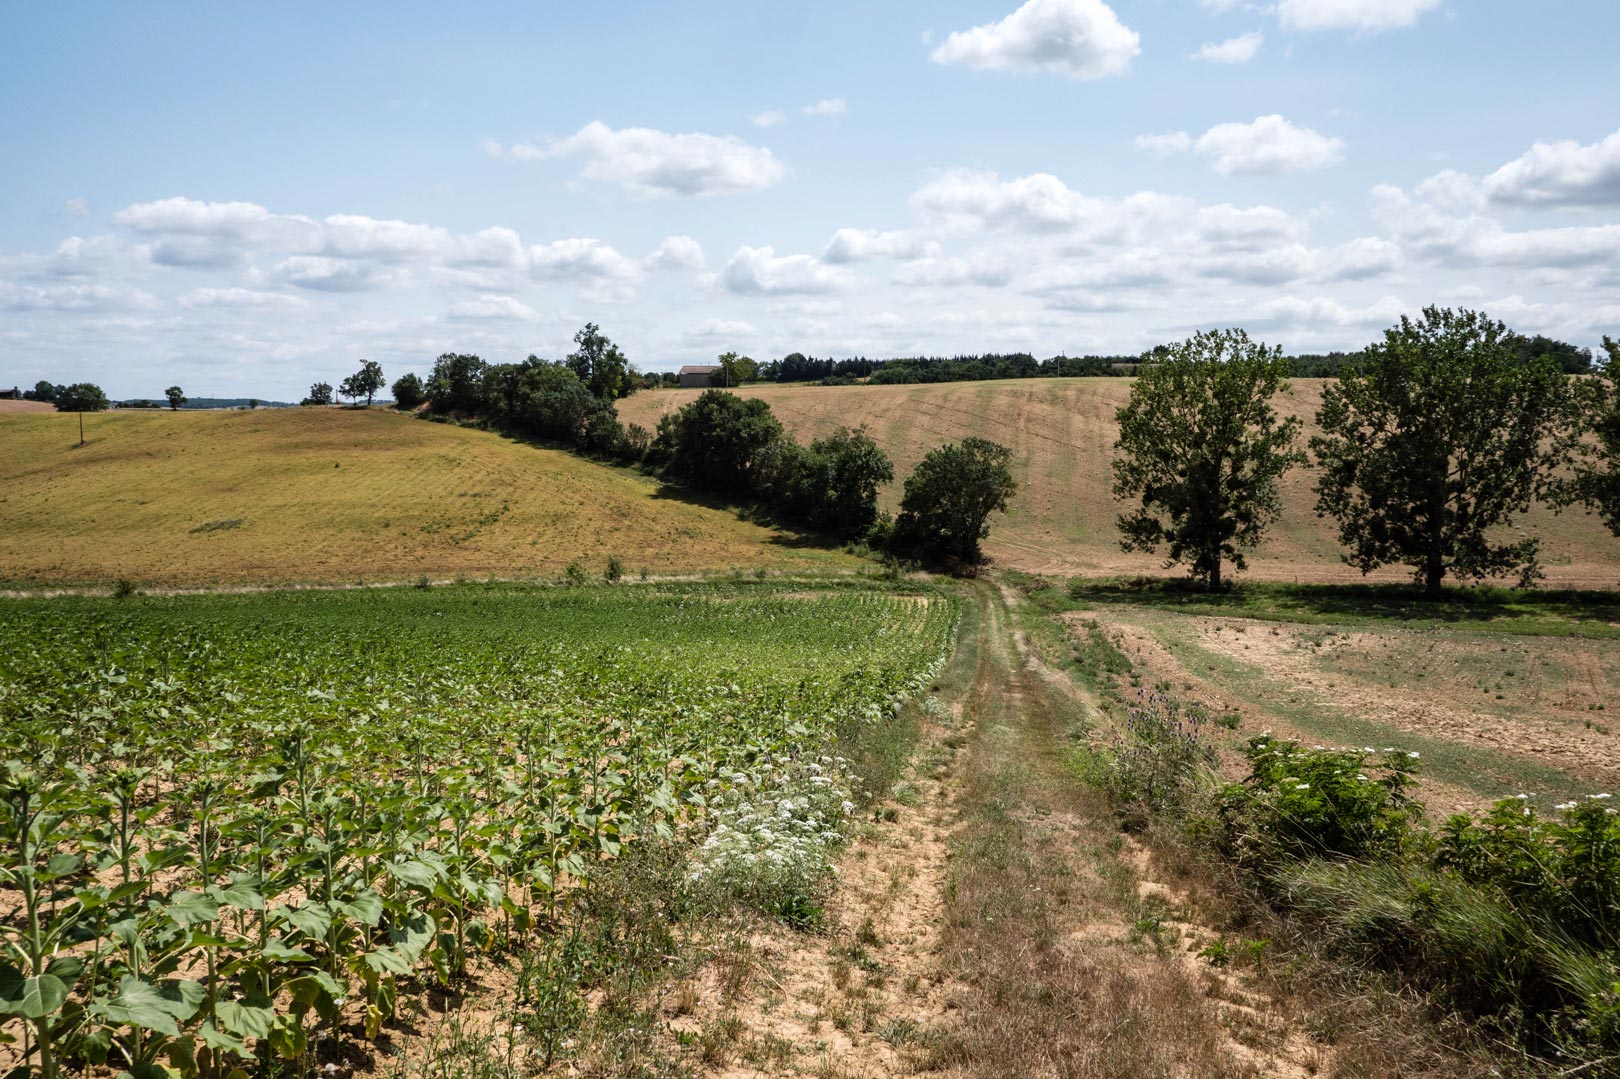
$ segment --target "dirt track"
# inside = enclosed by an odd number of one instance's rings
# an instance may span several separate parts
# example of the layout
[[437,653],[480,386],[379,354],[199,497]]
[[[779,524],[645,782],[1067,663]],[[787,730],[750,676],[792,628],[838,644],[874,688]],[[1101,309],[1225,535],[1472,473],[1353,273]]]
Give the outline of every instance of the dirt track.
[[[712,971],[701,975],[704,1007],[678,1021],[677,1031],[735,1022],[737,1052],[698,1070],[730,1079],[796,1075],[855,1077],[925,1074],[951,1077],[1062,1076],[1131,1079],[1168,1075],[1293,1079],[1325,1072],[1333,1052],[1305,1036],[1301,1012],[1237,970],[1215,968],[1195,955],[1217,935],[1199,922],[1195,899],[1159,873],[1150,851],[1121,835],[1111,810],[1066,764],[1073,726],[1094,716],[1093,703],[1066,677],[1046,667],[1015,630],[1005,595],[983,585],[973,590],[974,614],[957,661],[942,681],[952,709],[928,728],[903,787],[916,794],[888,803],[896,819],[861,838],[845,856],[827,935],[769,933],[752,942],[758,969],[750,994],[727,1003]],[[1145,912],[1155,927],[1150,941],[1140,935]]]

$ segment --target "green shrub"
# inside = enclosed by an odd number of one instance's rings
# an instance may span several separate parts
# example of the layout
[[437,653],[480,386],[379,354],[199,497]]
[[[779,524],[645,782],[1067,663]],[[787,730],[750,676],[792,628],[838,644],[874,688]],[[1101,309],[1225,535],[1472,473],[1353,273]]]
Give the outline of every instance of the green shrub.
[[1251,739],[1246,750],[1251,772],[1244,782],[1223,789],[1219,810],[1227,853],[1243,864],[1267,867],[1310,857],[1388,858],[1405,854],[1421,843],[1422,835],[1416,826],[1423,808],[1407,794],[1419,765],[1417,752],[1304,748],[1297,742],[1264,735]]
[[1188,705],[1163,693],[1139,691],[1136,704],[1128,710],[1123,738],[1114,749],[1107,782],[1115,800],[1153,810],[1160,810],[1184,804],[1215,756],[1202,735],[1209,719],[1200,705]]
[[1435,863],[1469,881],[1493,888],[1518,908],[1554,924],[1576,941],[1611,950],[1620,948],[1620,819],[1605,793],[1557,806],[1557,816],[1541,816],[1525,797],[1500,801],[1480,822],[1461,815],[1450,818],[1444,827]]

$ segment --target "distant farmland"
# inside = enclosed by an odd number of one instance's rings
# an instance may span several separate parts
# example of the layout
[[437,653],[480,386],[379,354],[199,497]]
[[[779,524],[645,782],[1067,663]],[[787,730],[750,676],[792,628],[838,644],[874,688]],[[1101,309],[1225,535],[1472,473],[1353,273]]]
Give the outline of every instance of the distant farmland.
[[78,416],[17,410],[0,416],[0,581],[11,585],[102,584],[125,577],[142,586],[353,581],[557,574],[574,559],[595,575],[616,555],[628,574],[781,566],[831,568],[855,563],[841,554],[776,543],[773,531],[739,520],[734,513],[669,496],[655,481],[556,451],[538,449],[483,432],[417,420],[384,410],[297,409],[253,412],[117,412],[86,415],[87,446],[77,448]]
[[[1121,553],[1114,524],[1117,508],[1110,492],[1112,445],[1118,433],[1113,414],[1129,397],[1130,378],[1049,379],[1045,378],[927,385],[831,387],[774,385],[747,387],[737,392],[765,400],[794,435],[806,441],[842,425],[864,425],[894,460],[898,478],[883,499],[891,509],[898,501],[901,481],[929,448],[972,434],[1011,446],[1020,490],[1006,519],[994,521],[986,551],[1002,565],[1052,574],[1162,573],[1158,558]],[[1263,579],[1337,581],[1362,579],[1359,572],[1341,562],[1333,524],[1313,515],[1312,472],[1295,469],[1284,482],[1285,515],[1251,564],[1250,575]],[[1578,510],[1559,515],[1539,507],[1522,519],[1521,526],[1542,539],[1548,585],[1612,588],[1620,578],[1620,542],[1594,518]],[[697,396],[697,389],[642,392],[619,404],[622,418],[653,429],[659,417]],[[1296,379],[1291,395],[1278,401],[1281,412],[1302,417],[1309,437],[1325,379]],[[1392,568],[1376,579],[1402,579],[1405,572]]]

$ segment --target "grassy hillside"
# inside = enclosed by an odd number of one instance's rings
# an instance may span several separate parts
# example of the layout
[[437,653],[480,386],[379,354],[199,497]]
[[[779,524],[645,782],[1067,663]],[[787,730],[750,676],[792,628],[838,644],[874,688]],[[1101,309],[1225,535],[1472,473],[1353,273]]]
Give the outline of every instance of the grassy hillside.
[[552,575],[577,558],[595,573],[615,554],[629,573],[846,564],[845,555],[784,545],[774,533],[719,510],[675,498],[645,477],[471,430],[424,422],[391,412],[305,409],[249,412],[118,412],[86,416],[87,446],[77,447],[77,415],[16,411],[0,415],[0,583],[103,583],[123,576],[143,585],[380,580],[431,577]]
[[[901,480],[933,446],[973,434],[1011,446],[1021,487],[1007,518],[994,524],[988,550],[1002,564],[1045,573],[1158,573],[1159,559],[1120,552],[1114,521],[1118,510],[1111,495],[1111,447],[1118,433],[1113,414],[1127,400],[1131,379],[1122,378],[1016,380],[885,387],[762,386],[740,391],[763,399],[796,436],[807,440],[841,425],[864,425],[893,458]],[[1270,539],[1251,564],[1253,576],[1279,580],[1352,580],[1362,575],[1340,562],[1334,528],[1312,513],[1311,472],[1296,469],[1286,481],[1284,516]],[[1548,582],[1577,587],[1613,587],[1620,578],[1620,543],[1593,518],[1577,511],[1558,516],[1539,508],[1524,519],[1523,526],[1543,538]],[[624,420],[653,428],[660,416],[694,398],[696,389],[638,393],[619,405]],[[1310,435],[1325,380],[1300,378],[1279,402],[1282,412],[1301,416]],[[899,499],[898,481],[885,497],[891,508]],[[1382,579],[1401,579],[1402,571],[1382,573]]]

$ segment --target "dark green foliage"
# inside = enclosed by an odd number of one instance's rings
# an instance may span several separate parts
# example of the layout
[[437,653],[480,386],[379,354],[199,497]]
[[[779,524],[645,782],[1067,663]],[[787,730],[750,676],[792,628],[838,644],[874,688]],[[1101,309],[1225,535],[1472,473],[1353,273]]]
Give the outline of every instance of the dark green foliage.
[[597,399],[610,402],[628,395],[635,387],[634,373],[625,357],[616,345],[601,333],[596,323],[588,323],[573,336],[576,350],[567,357],[566,364]]
[[498,426],[513,428],[546,439],[578,445],[583,441],[589,417],[600,404],[571,368],[531,356],[521,364],[503,364],[489,367],[483,380],[481,415]]
[[1579,499],[1593,508],[1616,536],[1620,536],[1620,342],[1605,336],[1602,343],[1609,359],[1594,376],[1582,382],[1577,390],[1583,413],[1583,424],[1594,437],[1581,445],[1573,481],[1561,486],[1559,501],[1565,503]]
[[1304,749],[1299,743],[1264,735],[1250,740],[1246,749],[1251,772],[1244,782],[1226,787],[1221,799],[1220,813],[1228,851],[1242,863],[1270,869],[1288,860],[1314,857],[1391,858],[1408,852],[1414,847],[1414,827],[1422,816],[1422,807],[1408,795],[1420,763],[1417,754],[1398,751]]
[[364,396],[367,406],[371,404],[376,392],[386,384],[380,365],[374,361],[362,359],[360,370],[344,379],[339,389],[340,395],[357,400]]
[[48,403],[55,403],[58,395],[63,388],[55,385],[48,381],[39,380],[32,389],[22,392],[23,399]]
[[661,419],[653,453],[666,461],[667,472],[703,488],[733,498],[754,497],[765,488],[766,467],[772,449],[786,435],[765,401],[745,399],[719,389],[710,389],[676,412]]
[[1323,433],[1310,441],[1322,471],[1317,487],[1317,514],[1337,518],[1346,561],[1366,572],[1387,564],[1408,564],[1430,595],[1439,595],[1445,576],[1473,579],[1516,571],[1524,585],[1539,577],[1535,539],[1500,540],[1495,533],[1549,489],[1554,468],[1564,455],[1574,427],[1569,386],[1556,360],[1547,356],[1521,361],[1515,335],[1478,312],[1429,307],[1418,321],[1405,317],[1367,350],[1363,368],[1326,389],[1317,420]]
[[324,382],[316,382],[311,386],[309,395],[301,402],[302,405],[315,406],[330,405],[333,401],[333,388],[331,384]]
[[866,536],[877,519],[877,488],[893,479],[892,462],[864,430],[842,428],[802,449],[787,439],[777,445],[783,452],[776,458],[777,480],[771,496],[784,515],[822,533],[846,540]]
[[95,384],[85,382],[59,387],[54,402],[58,411],[69,412],[89,412],[105,410],[110,407],[110,402],[103,390]]
[[1520,363],[1529,363],[1543,357],[1551,358],[1565,374],[1583,374],[1592,370],[1592,350],[1540,335],[1530,337],[1516,336],[1514,342],[1514,353]]
[[471,414],[478,412],[481,404],[482,381],[489,365],[476,355],[447,353],[438,357],[426,384],[426,391],[433,411],[443,413],[453,412]]
[[1118,518],[1124,549],[1151,552],[1168,546],[1166,566],[1188,561],[1193,576],[1217,590],[1222,584],[1222,562],[1229,558],[1238,569],[1246,568],[1245,552],[1253,549],[1282,509],[1277,479],[1304,458],[1294,447],[1300,425],[1298,419],[1279,420],[1270,400],[1287,386],[1288,363],[1279,350],[1250,340],[1243,330],[1206,331],[1165,350],[1158,362],[1143,367],[1127,403],[1117,414],[1120,430],[1114,465],[1116,499],[1140,499],[1140,506]]
[[187,399],[180,386],[172,386],[166,389],[165,394],[169,406],[171,410],[177,410],[186,403]]
[[406,373],[392,384],[391,391],[396,407],[403,409],[414,409],[426,399],[426,390],[422,379],[414,373]]
[[988,533],[988,519],[993,512],[1004,511],[1017,486],[1010,472],[1011,450],[982,438],[970,437],[929,452],[906,481],[900,514],[895,522],[892,544],[897,551],[930,560],[975,563],[982,559],[979,543]]
[[722,387],[733,387],[756,381],[759,376],[759,365],[751,358],[729,350],[717,358],[718,369],[712,377],[713,384]]

